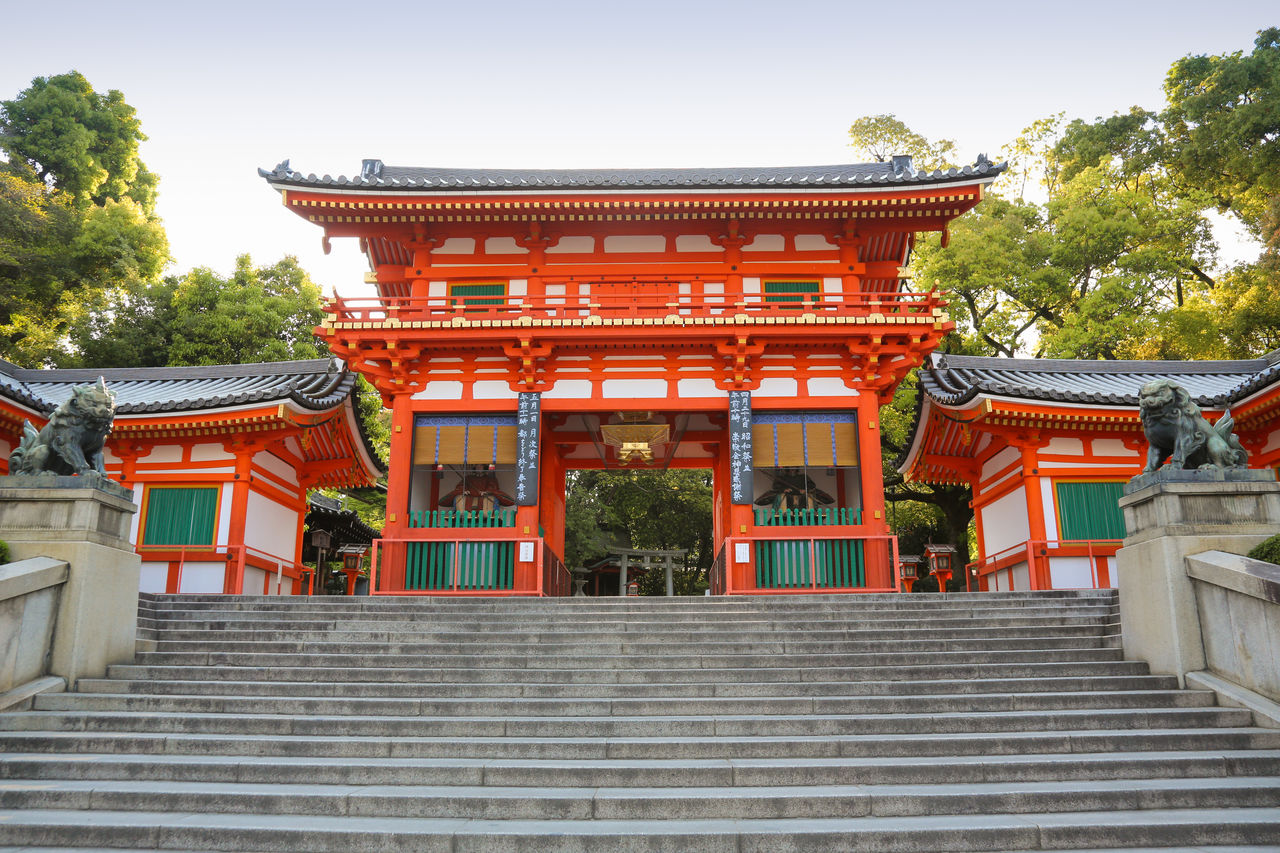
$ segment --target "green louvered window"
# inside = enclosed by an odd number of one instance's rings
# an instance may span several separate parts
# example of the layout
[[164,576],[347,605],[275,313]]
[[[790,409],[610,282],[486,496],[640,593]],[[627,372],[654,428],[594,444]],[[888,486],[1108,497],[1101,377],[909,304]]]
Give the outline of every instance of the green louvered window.
[[804,304],[813,304],[820,301],[821,282],[814,280],[807,281],[765,281],[763,285],[765,302],[774,303],[800,303],[793,307],[799,308]]
[[146,522],[143,540],[143,545],[213,545],[218,497],[218,486],[205,487],[153,487],[148,490]]
[[1057,482],[1056,488],[1061,540],[1072,540],[1124,539],[1126,533],[1123,517],[1117,502],[1122,495],[1123,483],[1119,481],[1109,482]]
[[505,303],[506,289],[506,284],[502,282],[492,283],[456,283],[450,284],[450,295],[456,304],[472,306],[501,305]]

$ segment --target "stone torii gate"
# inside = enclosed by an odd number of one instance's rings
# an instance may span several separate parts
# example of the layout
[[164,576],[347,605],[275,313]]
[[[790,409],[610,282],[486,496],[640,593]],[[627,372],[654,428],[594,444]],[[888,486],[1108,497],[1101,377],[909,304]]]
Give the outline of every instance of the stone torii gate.
[[620,560],[618,595],[623,596],[627,595],[628,569],[632,560],[638,561],[639,568],[643,571],[662,565],[664,569],[666,596],[674,596],[673,573],[673,563],[677,558],[683,563],[687,551],[683,549],[671,550],[642,550],[611,548],[608,553],[618,556]]

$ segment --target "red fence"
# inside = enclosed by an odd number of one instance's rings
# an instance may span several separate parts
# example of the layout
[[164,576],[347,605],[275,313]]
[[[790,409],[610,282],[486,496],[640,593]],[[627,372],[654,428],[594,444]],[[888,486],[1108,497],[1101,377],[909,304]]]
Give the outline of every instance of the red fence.
[[984,590],[990,587],[992,575],[1023,564],[1027,565],[1029,588],[1033,590],[1053,589],[1051,561],[1057,558],[1084,558],[1088,560],[1092,588],[1105,588],[1113,585],[1108,559],[1115,556],[1122,544],[1122,540],[1028,540],[966,565],[966,577],[976,577],[979,588]]

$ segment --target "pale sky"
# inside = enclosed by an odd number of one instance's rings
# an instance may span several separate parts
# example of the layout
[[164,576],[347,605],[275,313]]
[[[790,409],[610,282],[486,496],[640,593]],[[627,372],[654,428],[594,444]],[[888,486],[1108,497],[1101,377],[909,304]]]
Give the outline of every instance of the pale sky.
[[360,279],[366,265],[353,240],[335,240],[328,258],[320,250],[321,231],[282,209],[278,196],[255,173],[286,158],[303,173],[356,174],[364,157],[399,165],[478,167],[657,167],[817,165],[853,162],[846,130],[860,116],[891,112],[927,138],[954,138],[964,159],[984,153],[999,161],[1003,147],[1031,122],[1056,112],[1088,119],[1139,106],[1160,109],[1162,77],[1179,56],[1251,50],[1256,31],[1280,23],[1275,0],[1012,2],[838,2],[822,0],[612,3],[571,0],[340,3],[328,2],[47,2],[38,9],[0,0],[0,19],[13,28],[0,53],[0,99],[13,97],[35,78],[79,69],[98,91],[118,88],[137,110],[146,134],[142,158],[161,178],[158,208],[171,242],[174,273],[202,264],[228,273],[237,254],[248,252],[262,265],[295,254],[327,292],[372,295]]

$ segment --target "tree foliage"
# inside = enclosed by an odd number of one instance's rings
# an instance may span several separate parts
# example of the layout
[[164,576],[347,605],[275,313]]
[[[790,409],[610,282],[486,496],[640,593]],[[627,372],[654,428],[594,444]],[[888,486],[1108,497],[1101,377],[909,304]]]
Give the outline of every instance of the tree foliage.
[[[607,554],[609,547],[664,550],[681,549],[687,550],[686,567],[674,577],[678,594],[695,594],[706,587],[707,571],[714,559],[712,535],[712,473],[701,469],[614,469],[569,471],[567,477],[565,563],[577,568]],[[652,572],[640,583],[643,594],[662,594],[665,579]]]
[[955,166],[956,144],[950,140],[931,141],[913,131],[891,113],[857,118],[849,129],[850,145],[858,156],[876,162],[887,162],[892,156],[903,154],[911,156],[914,169],[931,170]]
[[40,181],[68,195],[79,206],[102,205],[109,201],[134,200],[149,214],[154,210],[156,180],[137,156],[139,143],[146,139],[133,107],[128,104],[119,90],[96,93],[86,78],[76,70],[58,76],[34,78],[30,87],[11,100],[0,101],[0,148],[11,162],[27,162]]
[[167,238],[154,210],[156,179],[138,159],[138,142],[143,139],[135,112],[117,90],[98,95],[82,75],[73,72],[49,78],[38,78],[14,100],[0,101],[0,150],[7,160],[0,164],[0,356],[29,365],[58,365],[75,356],[69,340],[70,330],[114,289],[156,283],[169,256]]

